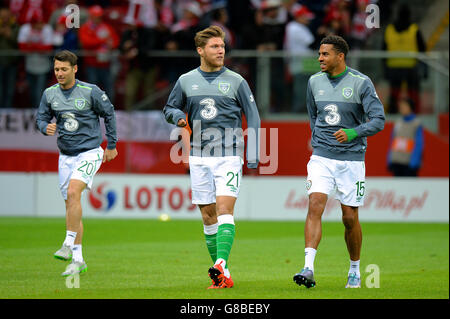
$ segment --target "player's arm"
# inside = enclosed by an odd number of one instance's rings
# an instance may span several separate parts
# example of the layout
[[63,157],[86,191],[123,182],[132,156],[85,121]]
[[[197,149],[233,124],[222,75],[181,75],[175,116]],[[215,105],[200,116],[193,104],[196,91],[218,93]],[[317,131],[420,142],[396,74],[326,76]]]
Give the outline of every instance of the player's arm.
[[92,91],[92,96],[94,109],[100,117],[104,118],[105,130],[106,130],[107,146],[104,153],[103,162],[110,161],[114,159],[118,154],[116,147],[117,142],[118,138],[117,137],[116,120],[115,116],[114,107],[105,93],[95,86]]
[[248,134],[247,155],[247,167],[253,169],[257,169],[259,161],[260,141],[259,131],[261,126],[260,118],[257,106],[252,93],[250,89],[246,80],[242,80],[237,92],[237,98],[242,108],[247,121],[248,130],[252,130],[255,134]]
[[56,123],[51,123],[51,121],[53,117],[53,113],[51,109],[50,105],[47,101],[45,93],[45,91],[41,99],[36,116],[36,125],[39,130],[42,134],[51,136],[55,134],[56,132]]
[[317,117],[317,108],[312,90],[310,85],[310,81],[308,81],[307,89],[306,94],[306,101],[307,109],[310,120],[310,124],[311,132],[315,131],[314,130],[315,125]]
[[343,142],[351,141],[357,137],[364,137],[371,136],[383,130],[385,121],[384,107],[379,99],[372,82],[367,78],[362,84],[360,88],[361,96],[361,101],[368,121],[365,122],[354,128],[344,129],[339,130],[334,134],[338,141],[342,143]]
[[174,124],[178,126],[183,127],[187,124],[185,119],[186,117],[185,113],[183,112],[185,103],[185,95],[183,92],[181,85],[180,80],[178,80],[175,85],[170,94],[167,102],[163,110],[164,115],[167,122],[171,124]]

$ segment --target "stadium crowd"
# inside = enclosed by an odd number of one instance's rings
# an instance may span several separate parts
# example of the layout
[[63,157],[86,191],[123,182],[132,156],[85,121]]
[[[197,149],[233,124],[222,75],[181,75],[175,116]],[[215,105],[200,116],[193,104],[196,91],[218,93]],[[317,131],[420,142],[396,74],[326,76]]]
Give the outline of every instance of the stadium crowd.
[[[367,15],[365,7],[375,1],[386,12],[390,12],[391,1],[351,0],[107,0],[98,1],[80,0],[0,0],[0,107],[37,107],[43,90],[54,82],[51,57],[55,51],[66,49],[77,52],[81,57],[78,77],[97,85],[107,92],[117,109],[131,110],[143,97],[173,84],[179,75],[197,66],[199,58],[185,59],[173,59],[148,55],[153,50],[175,51],[182,50],[194,51],[194,34],[209,25],[220,25],[227,34],[227,50],[254,50],[265,51],[284,50],[294,53],[316,52],[321,39],[330,34],[336,34],[345,38],[352,50],[365,49],[372,30],[364,26]],[[298,97],[303,94],[309,73],[307,59],[298,64],[295,60],[271,59],[272,79],[288,79],[294,88],[291,111],[306,112],[304,104],[293,102],[304,100]],[[252,86],[256,80],[255,60],[247,59],[240,66],[240,70]],[[283,101],[283,80],[271,82],[273,100]],[[74,4],[79,11],[79,25],[68,28],[68,24],[75,22],[70,14],[74,12],[65,9]],[[19,50],[23,53],[12,55],[3,50]]]

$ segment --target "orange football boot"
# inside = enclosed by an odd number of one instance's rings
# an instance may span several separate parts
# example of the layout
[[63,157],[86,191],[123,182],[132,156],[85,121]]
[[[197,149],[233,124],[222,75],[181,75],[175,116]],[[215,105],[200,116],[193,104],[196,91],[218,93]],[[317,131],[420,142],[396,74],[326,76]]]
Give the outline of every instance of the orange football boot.
[[213,282],[212,286],[211,286],[208,288],[213,288],[213,286],[221,286],[225,278],[222,266],[219,264],[215,264],[213,267],[209,268],[208,272],[209,276]]

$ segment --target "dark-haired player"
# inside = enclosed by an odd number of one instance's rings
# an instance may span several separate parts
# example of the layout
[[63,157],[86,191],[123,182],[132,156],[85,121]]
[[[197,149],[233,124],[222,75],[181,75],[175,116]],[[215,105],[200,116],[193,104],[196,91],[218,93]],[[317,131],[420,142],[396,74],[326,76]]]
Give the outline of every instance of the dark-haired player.
[[[84,190],[91,188],[94,176],[103,162],[113,160],[118,154],[116,147],[117,138],[114,108],[106,94],[95,85],[80,81],[75,78],[77,70],[77,56],[72,52],[65,50],[56,54],[54,58],[54,72],[58,83],[48,88],[44,92],[38,109],[36,122],[39,129],[44,135],[53,135],[58,134],[57,143],[60,152],[58,170],[60,190],[65,201],[66,211],[66,236],[61,248],[55,252],[54,257],[63,260],[73,260],[61,275],[66,276],[78,274],[88,270],[82,254],[82,239],[83,233],[81,195]],[[105,151],[100,146],[103,140],[99,117],[104,118],[108,143]],[[51,123],[52,118],[56,118],[56,123]]]
[[345,59],[350,48],[342,37],[332,35],[325,38],[321,41],[318,60],[322,71],[310,77],[307,90],[307,106],[312,134],[311,141],[313,153],[307,165],[308,176],[306,185],[309,198],[309,204],[305,227],[305,267],[293,277],[294,281],[309,288],[315,286],[314,273],[314,259],[322,234],[321,220],[329,194],[334,190],[336,198],[340,201],[342,210],[342,220],[345,227],[345,240],[350,257],[350,265],[346,288],[359,288],[361,284],[359,265],[362,239],[362,234],[358,216],[358,207],[364,204],[365,186],[365,166],[364,161],[367,144],[366,137],[376,134],[384,128],[385,117],[383,106],[370,79],[365,75],[347,66]]

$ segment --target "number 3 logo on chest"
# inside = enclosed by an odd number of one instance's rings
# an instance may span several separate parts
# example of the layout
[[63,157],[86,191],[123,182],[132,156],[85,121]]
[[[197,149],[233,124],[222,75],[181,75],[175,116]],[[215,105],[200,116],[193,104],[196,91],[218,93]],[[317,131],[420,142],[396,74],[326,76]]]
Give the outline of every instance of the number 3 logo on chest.
[[218,111],[216,107],[215,108],[215,103],[214,99],[210,98],[203,98],[199,103],[203,108],[200,112],[201,117],[207,120],[210,120],[216,117]]
[[324,109],[327,113],[327,114],[324,119],[330,125],[336,125],[340,123],[341,119],[341,117],[339,113],[338,112],[338,106],[334,104],[329,104],[324,107]]

